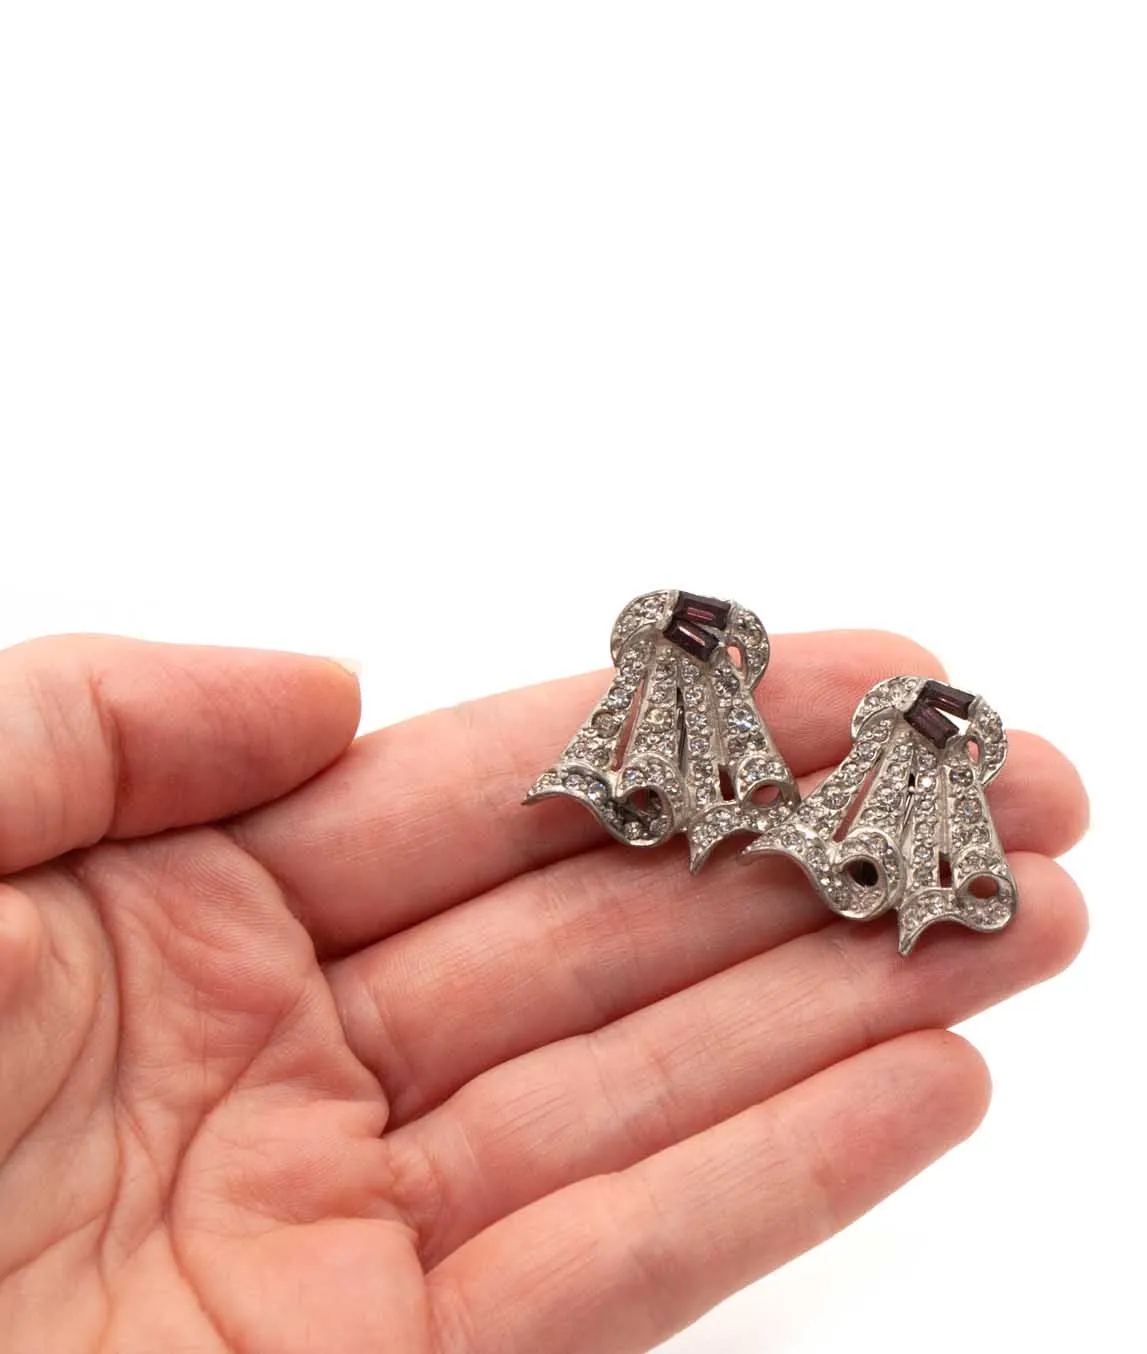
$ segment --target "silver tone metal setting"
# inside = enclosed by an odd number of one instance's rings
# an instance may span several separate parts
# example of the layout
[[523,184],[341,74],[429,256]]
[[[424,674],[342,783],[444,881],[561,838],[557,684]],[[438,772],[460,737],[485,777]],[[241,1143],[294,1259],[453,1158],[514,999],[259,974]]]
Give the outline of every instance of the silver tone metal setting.
[[[569,796],[590,809],[617,840],[636,846],[654,847],[680,831],[687,836],[691,868],[696,872],[719,841],[737,833],[757,833],[800,800],[796,785],[753,701],[753,692],[768,665],[769,640],[757,615],[737,604],[665,589],[640,596],[623,608],[612,631],[611,650],[617,672],[610,686],[556,762],[537,779],[525,798],[527,804],[553,796]],[[776,791],[772,801],[762,807],[753,797],[763,791]]]
[[[1014,916],[1017,899],[1014,879],[1008,868],[983,790],[1004,764],[1008,744],[1000,718],[982,699],[922,677],[902,676],[880,682],[865,695],[852,718],[853,748],[843,762],[807,799],[772,823],[745,849],[744,857],[781,853],[801,864],[824,903],[843,917],[864,920],[897,909],[900,953],[907,955],[923,931],[938,921],[953,921],[983,933],[1002,929]],[[961,730],[946,714],[958,714],[966,726]]]

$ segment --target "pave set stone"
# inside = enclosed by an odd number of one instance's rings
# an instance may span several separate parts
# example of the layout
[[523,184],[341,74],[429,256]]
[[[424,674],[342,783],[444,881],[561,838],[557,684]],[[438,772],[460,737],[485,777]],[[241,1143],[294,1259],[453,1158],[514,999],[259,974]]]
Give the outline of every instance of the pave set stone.
[[[742,609],[734,607],[734,625],[745,666],[737,669],[725,651],[715,657],[707,675],[695,669],[683,687],[688,738],[686,751],[690,774],[700,812],[687,830],[692,868],[698,869],[719,842],[736,833],[760,833],[782,807],[795,804],[799,796],[791,772],[779,754],[752,697],[751,672],[762,672],[767,659],[763,628]],[[733,799],[724,798],[718,771],[723,766],[733,786]],[[770,805],[760,805],[753,798],[759,791],[775,789],[776,797]],[[691,713],[698,716],[695,727],[689,727]],[[699,688],[705,692],[701,700],[694,694]],[[752,633],[755,622],[760,634]]]
[[[840,841],[835,839],[876,765],[880,763],[893,734],[893,720],[888,714],[870,721],[844,761],[792,812],[778,817],[746,850],[746,855],[779,853],[795,858],[805,869],[820,894],[835,912],[856,918],[873,916],[887,907],[891,886],[899,880],[900,864],[892,844],[873,828],[861,829]],[[865,885],[848,867],[854,863],[869,863],[875,872],[874,882]]]
[[640,631],[658,627],[668,619],[671,601],[674,595],[671,591],[661,591],[647,594],[635,599],[624,608],[615,622],[611,638],[611,651],[615,665],[620,665],[621,652],[630,638]]

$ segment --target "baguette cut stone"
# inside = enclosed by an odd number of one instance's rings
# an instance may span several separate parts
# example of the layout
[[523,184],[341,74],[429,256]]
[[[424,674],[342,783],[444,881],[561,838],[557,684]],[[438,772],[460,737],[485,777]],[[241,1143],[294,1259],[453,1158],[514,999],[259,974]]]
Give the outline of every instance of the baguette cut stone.
[[672,617],[682,621],[723,629],[727,626],[731,609],[731,603],[716,599],[680,592]]
[[905,721],[942,751],[952,736],[958,732],[957,727],[941,713],[918,698],[904,715]]
[[976,696],[935,680],[928,680],[921,689],[918,699],[935,708],[964,719],[968,718]]
[[665,637],[691,656],[701,661],[707,662],[719,646],[719,638],[697,625],[688,623],[674,615],[664,629]]

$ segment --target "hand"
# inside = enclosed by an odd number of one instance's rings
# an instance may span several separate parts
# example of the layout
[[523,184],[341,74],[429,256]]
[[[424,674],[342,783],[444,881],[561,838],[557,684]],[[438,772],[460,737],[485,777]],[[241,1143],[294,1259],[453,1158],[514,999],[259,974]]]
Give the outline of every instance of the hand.
[[[1040,738],[1013,733],[1009,762],[990,795],[1022,897],[1016,922],[997,937],[938,927],[903,961],[890,925],[835,921],[791,866],[717,859],[693,879],[680,841],[648,854],[608,843],[590,816],[566,801],[519,808],[522,793],[601,693],[601,674],[480,701],[352,741],[360,707],[354,677],[327,660],[94,639],[37,641],[0,655],[0,1140],[0,1345],[7,1354],[538,1354],[626,1354],[647,1349],[736,1288],[829,1236],[969,1133],[985,1111],[989,1081],[977,1053],[944,1027],[1061,969],[1075,955],[1086,926],[1077,888],[1051,860],[1082,833],[1087,804],[1072,766]],[[905,640],[859,632],[778,639],[763,692],[781,752],[811,782],[846,752],[850,710],[871,681],[897,671],[938,673],[934,660]]]

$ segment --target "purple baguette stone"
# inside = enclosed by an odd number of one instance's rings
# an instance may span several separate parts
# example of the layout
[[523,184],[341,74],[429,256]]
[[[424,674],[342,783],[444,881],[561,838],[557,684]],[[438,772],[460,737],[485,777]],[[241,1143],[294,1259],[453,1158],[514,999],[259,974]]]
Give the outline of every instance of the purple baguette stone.
[[708,661],[719,646],[719,640],[713,635],[694,624],[688,624],[675,614],[663,630],[665,637],[691,656],[702,661]]
[[936,709],[967,719],[976,696],[935,680],[928,680],[921,689],[918,699]]
[[941,713],[925,700],[923,690],[904,715],[904,720],[942,751],[951,737],[958,732],[957,727]]
[[731,606],[728,602],[687,593],[680,592],[673,613],[673,619],[716,628],[724,629],[728,622]]

